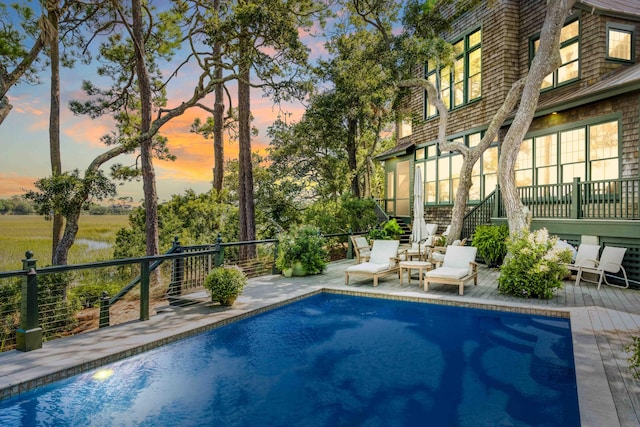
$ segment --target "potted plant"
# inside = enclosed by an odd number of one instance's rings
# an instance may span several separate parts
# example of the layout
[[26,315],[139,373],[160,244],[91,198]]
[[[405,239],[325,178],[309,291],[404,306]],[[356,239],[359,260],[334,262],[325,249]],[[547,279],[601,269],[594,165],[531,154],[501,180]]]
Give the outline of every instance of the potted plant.
[[227,306],[231,306],[242,291],[247,282],[247,276],[237,267],[231,266],[214,267],[206,276],[204,285],[211,295],[212,301],[218,301],[222,305]]
[[477,248],[479,256],[483,258],[488,267],[496,267],[501,265],[507,253],[507,239],[509,236],[509,230],[507,225],[479,225],[476,229],[473,235],[471,245]]
[[309,274],[318,274],[323,272],[326,266],[328,255],[325,238],[321,236],[318,228],[311,226],[304,226],[291,229],[288,233],[283,233],[278,236],[278,256],[276,260],[276,267],[283,272],[285,276],[289,277],[293,275],[298,276],[303,276]]

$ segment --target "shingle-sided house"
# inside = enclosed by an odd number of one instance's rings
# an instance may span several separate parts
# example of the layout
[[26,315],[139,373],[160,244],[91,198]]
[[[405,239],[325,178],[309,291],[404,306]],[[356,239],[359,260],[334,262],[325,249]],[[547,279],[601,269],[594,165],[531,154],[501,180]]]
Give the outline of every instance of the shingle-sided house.
[[[640,1],[614,0],[578,0],[567,18],[561,34],[561,66],[544,81],[534,119],[522,144],[515,172],[521,197],[533,213],[532,228],[546,227],[550,232],[573,243],[585,240],[629,248],[624,261],[631,278],[640,284],[640,60]],[[477,143],[514,82],[526,74],[537,45],[546,10],[546,0],[502,0],[485,4],[461,17],[445,37],[452,45],[457,56],[452,66],[440,68],[431,62],[424,65],[423,76],[434,82],[439,74],[441,98],[450,109],[447,138],[461,140],[471,146]],[[398,125],[398,145],[377,157],[385,167],[385,195],[381,205],[387,214],[411,222],[415,167],[420,166],[425,193],[425,218],[443,227],[449,223],[461,162],[461,156],[454,152],[440,152],[436,143],[438,123],[437,111],[427,101],[426,91],[415,88],[403,107],[413,118]],[[476,165],[463,232],[468,237],[478,223],[504,221],[497,184],[497,169],[500,143],[510,125],[508,119],[494,144]]]

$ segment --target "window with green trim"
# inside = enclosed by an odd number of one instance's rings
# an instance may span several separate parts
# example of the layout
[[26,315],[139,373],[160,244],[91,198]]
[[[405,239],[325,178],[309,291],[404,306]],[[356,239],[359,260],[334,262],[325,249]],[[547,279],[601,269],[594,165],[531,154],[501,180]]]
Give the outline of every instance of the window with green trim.
[[[545,89],[553,88],[578,79],[580,75],[580,22],[578,18],[568,23],[561,29],[560,40],[560,48],[561,64],[557,70],[545,77],[540,88]],[[530,60],[532,60],[539,47],[540,40],[538,35],[531,40],[531,51]]]
[[635,44],[635,27],[632,26],[614,23],[607,23],[607,46],[606,44],[607,59],[629,62],[633,62],[635,54],[634,48]]
[[[449,66],[439,67],[436,61],[429,60],[425,67],[425,78],[437,88],[441,99],[448,109],[457,108],[482,97],[482,29],[478,29],[456,41],[452,44],[454,55],[453,63]],[[426,119],[437,115],[437,110],[428,100],[428,93],[424,91],[424,115]]]
[[619,141],[618,120],[606,122],[581,126],[570,129],[525,139],[521,145],[514,170],[515,169],[516,186],[528,186],[572,182],[574,178],[591,181],[617,179],[619,175]]

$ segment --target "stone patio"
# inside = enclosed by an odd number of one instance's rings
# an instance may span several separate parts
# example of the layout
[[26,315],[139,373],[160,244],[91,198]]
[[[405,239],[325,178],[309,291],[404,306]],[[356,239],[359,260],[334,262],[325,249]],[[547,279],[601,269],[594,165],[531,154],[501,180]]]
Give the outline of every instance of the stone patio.
[[582,426],[640,426],[640,381],[633,379],[629,370],[625,348],[634,335],[640,335],[640,291],[614,288],[604,286],[598,291],[595,285],[583,284],[577,287],[568,281],[552,300],[526,300],[500,295],[497,291],[497,272],[480,265],[478,286],[466,285],[464,296],[459,296],[457,286],[432,284],[428,293],[419,288],[417,278],[401,286],[397,277],[389,276],[380,280],[379,286],[374,288],[371,280],[352,279],[349,286],[344,286],[344,269],[355,261],[348,260],[331,263],[324,275],[296,278],[285,278],[281,276],[265,276],[251,279],[244,292],[232,308],[224,308],[207,302],[208,298],[204,292],[192,296],[202,303],[186,307],[165,307],[148,321],[137,321],[45,343],[42,349],[26,353],[11,351],[0,354],[0,399],[12,396],[35,387],[95,368],[100,366],[268,309],[322,290],[355,294],[364,294],[396,299],[421,301],[568,317],[571,321]]

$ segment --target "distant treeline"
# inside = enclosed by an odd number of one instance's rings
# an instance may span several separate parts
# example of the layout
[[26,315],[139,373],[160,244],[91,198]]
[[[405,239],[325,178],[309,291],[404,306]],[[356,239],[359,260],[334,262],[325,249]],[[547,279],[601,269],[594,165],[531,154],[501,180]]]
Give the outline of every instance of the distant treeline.
[[[0,199],[0,215],[28,215],[35,214],[35,209],[32,202],[20,196],[14,196],[9,199]],[[108,205],[100,205],[93,203],[91,203],[86,211],[87,214],[94,215],[116,215],[120,214],[124,215],[128,215],[131,211],[133,207],[129,204],[119,203],[115,203]]]

